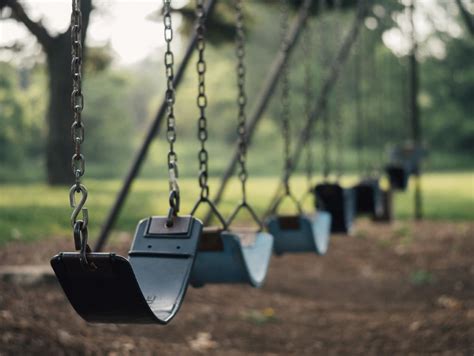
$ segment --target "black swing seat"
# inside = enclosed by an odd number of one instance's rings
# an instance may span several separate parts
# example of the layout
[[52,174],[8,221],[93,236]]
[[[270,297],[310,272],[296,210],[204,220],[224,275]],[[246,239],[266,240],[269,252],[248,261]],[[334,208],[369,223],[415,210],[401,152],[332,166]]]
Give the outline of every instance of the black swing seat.
[[273,247],[273,236],[265,232],[245,231],[246,230],[228,231],[217,228],[205,228],[203,232],[199,246],[195,263],[192,270],[190,281],[191,285],[195,287],[201,287],[206,284],[235,283],[247,283],[254,287],[262,287],[267,274]]
[[428,155],[425,149],[412,143],[405,143],[407,144],[397,146],[392,149],[389,155],[389,161],[393,164],[402,165],[406,171],[408,175],[418,174],[421,161]]
[[111,253],[87,253],[88,264],[84,265],[79,252],[66,252],[60,253],[51,259],[51,264],[62,288],[73,307],[80,316],[88,322],[109,323],[152,323],[167,324],[176,314],[180,307],[186,292],[203,224],[191,216],[175,217],[173,227],[166,227],[167,217],[153,217],[142,220],[138,224],[128,259]]
[[352,224],[355,213],[355,196],[354,189],[350,188],[343,188],[337,183],[322,183],[315,186],[316,204],[316,209],[319,211],[328,211],[331,215],[331,232],[336,233],[342,233],[346,234],[351,232]]
[[321,211],[312,216],[300,215],[295,215],[271,216],[266,223],[268,230],[274,237],[274,251],[276,255],[281,255],[285,253],[310,252],[314,252],[320,255],[324,255],[327,251],[329,245],[331,222],[331,214],[325,211]]
[[397,190],[401,190],[403,191],[407,189],[409,177],[409,172],[407,168],[403,165],[397,164],[388,164],[385,168],[389,181],[391,188]]
[[377,216],[382,214],[382,192],[380,188],[378,179],[369,178],[361,181],[356,185],[354,187],[355,196],[356,204],[356,215],[363,215],[367,214],[373,217]]
[[387,222],[391,222],[393,218],[392,199],[392,191],[390,190],[381,190],[381,196],[382,208],[379,214],[374,216],[373,219],[376,222],[386,223]]

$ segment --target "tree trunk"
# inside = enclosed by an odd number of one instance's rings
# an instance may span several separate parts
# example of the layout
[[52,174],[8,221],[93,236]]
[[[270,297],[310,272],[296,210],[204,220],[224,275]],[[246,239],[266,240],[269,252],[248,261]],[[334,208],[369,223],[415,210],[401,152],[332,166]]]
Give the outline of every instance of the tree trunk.
[[52,45],[48,48],[47,59],[47,63],[49,74],[49,99],[46,122],[49,130],[47,134],[46,143],[46,158],[47,178],[49,185],[57,185],[72,184],[74,180],[71,165],[71,159],[73,152],[73,144],[71,138],[71,127],[73,118],[73,114],[70,105],[70,97],[72,89],[71,69],[71,52],[68,36],[61,35],[53,39]]

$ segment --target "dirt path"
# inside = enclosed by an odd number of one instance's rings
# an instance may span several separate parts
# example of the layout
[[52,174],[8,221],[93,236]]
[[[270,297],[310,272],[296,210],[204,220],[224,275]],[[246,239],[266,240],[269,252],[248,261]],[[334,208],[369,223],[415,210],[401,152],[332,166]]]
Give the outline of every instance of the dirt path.
[[[374,226],[366,222],[360,222],[353,237],[334,236],[327,256],[319,257],[312,255],[285,256],[273,259],[266,285],[260,290],[241,286],[234,287],[210,286],[200,289],[189,289],[184,305],[177,317],[169,326],[138,326],[88,325],[76,315],[56,285],[29,287],[0,282],[0,355],[51,354],[140,354],[178,355],[201,354],[231,355],[292,354],[298,355],[357,354],[367,355],[426,354],[472,355],[474,351],[474,224],[425,222],[420,224],[396,223],[390,226]],[[10,244],[0,250],[1,264],[43,263],[62,246],[69,246],[70,241],[52,240],[42,244]],[[122,241],[115,245],[120,250],[126,250],[126,243]]]

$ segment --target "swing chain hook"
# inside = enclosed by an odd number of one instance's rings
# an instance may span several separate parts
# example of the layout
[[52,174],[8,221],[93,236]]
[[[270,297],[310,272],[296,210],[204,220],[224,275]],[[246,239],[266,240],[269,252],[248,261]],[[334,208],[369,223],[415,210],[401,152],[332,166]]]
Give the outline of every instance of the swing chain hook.
[[[82,229],[86,229],[88,225],[88,208],[84,207],[88,196],[88,192],[85,186],[81,184],[74,184],[70,189],[69,193],[69,197],[70,205],[73,209],[71,216],[71,224],[74,229],[79,221],[82,223]],[[76,193],[81,193],[81,198],[79,203],[76,202]],[[82,211],[82,220],[78,220],[78,216]]]
[[83,221],[79,220],[75,223],[73,232],[76,249],[79,251],[80,261],[81,266],[85,269],[93,271],[97,269],[97,266],[93,262],[89,262],[88,257],[87,259],[87,254],[92,252],[88,243],[88,230],[87,226],[85,226]]
[[174,223],[174,219],[177,215],[180,210],[180,191],[178,183],[178,174],[176,162],[172,161],[169,164],[169,206],[170,206],[167,218],[166,225],[168,228],[172,227]]

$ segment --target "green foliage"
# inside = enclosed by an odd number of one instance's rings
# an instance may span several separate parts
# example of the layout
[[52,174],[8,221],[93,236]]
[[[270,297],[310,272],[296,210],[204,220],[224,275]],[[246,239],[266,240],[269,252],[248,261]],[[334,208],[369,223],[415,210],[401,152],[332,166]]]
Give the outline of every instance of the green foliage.
[[[69,218],[71,210],[67,201],[67,188],[54,188],[41,184],[7,184],[0,186],[0,244],[16,239],[26,241],[54,236],[64,236],[72,240]],[[426,219],[474,221],[473,177],[472,173],[453,173],[449,174],[428,174],[423,179],[425,215]],[[117,222],[116,230],[132,233],[138,220],[152,214],[167,214],[167,189],[166,172],[162,171],[163,179],[140,179],[134,185],[131,193]],[[86,179],[86,184],[90,193],[87,205],[90,213],[90,229],[91,241],[95,237],[120,187],[121,180],[94,180]],[[274,192],[279,181],[275,178],[250,178],[248,192],[249,201],[260,215],[268,208],[269,199]],[[180,186],[182,193],[182,213],[188,213],[199,194],[197,179],[180,179]],[[410,192],[395,194],[395,215],[397,219],[411,219],[413,215],[413,186]],[[220,207],[224,216],[228,216],[240,198],[239,182],[233,180],[227,190]],[[299,176],[292,180],[293,191],[300,196],[302,187],[306,187],[305,177]],[[240,223],[250,223],[248,215],[242,214]],[[355,176],[345,178],[345,185],[355,181]],[[211,190],[216,187],[217,179],[210,179]],[[399,231],[399,235],[402,239],[406,231]],[[311,209],[311,202],[308,198],[307,209]],[[285,205],[282,211],[290,208]]]
[[423,110],[427,134],[433,144],[439,149],[443,149],[455,152],[473,153],[474,133],[474,122],[472,118],[474,111],[474,102],[472,98],[474,91],[474,53],[474,39],[466,37],[449,39],[446,50],[446,57],[442,59],[431,58],[427,60],[422,67],[423,95],[425,95]]
[[33,157],[37,157],[42,147],[42,140],[39,122],[36,115],[41,115],[43,107],[38,99],[38,92],[33,88],[30,90],[21,87],[21,83],[26,81],[26,76],[35,76],[34,72],[28,73],[27,70],[19,72],[12,66],[4,62],[0,62],[0,166],[5,166],[15,168],[20,168],[28,156]]
[[84,111],[84,120],[87,125],[86,132],[88,133],[87,144],[84,145],[85,153],[91,163],[99,164],[107,162],[112,174],[117,174],[118,172],[114,167],[121,164],[121,158],[131,150],[132,144],[131,140],[126,138],[132,130],[133,121],[129,119],[134,115],[126,100],[127,90],[127,79],[123,74],[105,71],[91,77],[86,81],[85,90],[88,94],[87,99],[87,110]]
[[[339,162],[347,173],[357,171],[356,137],[360,132],[364,141],[361,155],[367,165],[380,168],[387,159],[384,154],[387,148],[405,141],[409,136],[409,124],[407,118],[407,58],[397,58],[380,40],[381,33],[394,25],[390,12],[398,11],[397,3],[387,3],[385,12],[374,9],[372,17],[377,19],[378,27],[374,30],[363,29],[358,47],[362,60],[360,90],[363,121],[361,125],[356,122],[355,55],[351,56],[329,101],[331,141],[329,147],[333,169]],[[110,52],[107,47],[89,48],[84,77],[86,139],[84,149],[87,156],[87,178],[111,178],[122,177],[134,156],[133,152],[144,136],[149,123],[154,117],[164,92],[164,71],[161,53],[158,60],[150,58],[132,67],[120,68],[110,64]],[[422,91],[420,96],[424,134],[431,151],[424,171],[473,169],[472,146],[474,139],[474,121],[470,119],[474,110],[470,94],[474,89],[473,48],[471,39],[439,36],[447,45],[447,56],[443,59],[429,58],[420,63]],[[45,134],[46,78],[43,64],[31,69],[17,68],[3,63],[0,68],[0,109],[8,113],[0,115],[0,181],[39,180],[44,177],[43,147]],[[237,97],[235,67],[235,53],[232,41],[212,41],[206,48],[209,142],[211,173],[213,177],[223,172],[233,151],[236,138]],[[248,114],[252,112],[270,65],[280,45],[278,22],[280,17],[279,6],[269,6],[270,1],[247,2],[245,8],[248,21],[246,57],[247,68]],[[176,109],[178,136],[177,145],[181,176],[188,177],[196,176],[198,147],[196,136],[198,111],[196,105],[197,82],[194,56],[178,90]],[[347,11],[311,17],[310,23],[312,34],[312,75],[314,86],[313,97],[316,98],[327,75],[328,68],[353,18],[353,11]],[[279,176],[282,168],[279,93],[278,88],[257,128],[249,154],[250,176]],[[304,112],[304,54],[302,50],[303,35],[290,60],[290,76],[293,149],[300,143],[295,136],[300,133],[306,118]],[[142,171],[142,177],[165,178],[166,141],[163,129],[150,151]],[[315,169],[321,173],[322,142],[321,125],[318,121],[315,128],[314,145]],[[221,21],[232,27],[233,10],[230,2],[222,2],[217,9]],[[336,128],[335,117],[340,117],[342,125]],[[350,9],[352,0],[346,0],[343,5]],[[298,168],[301,173],[304,166],[303,159]],[[176,52],[176,63],[181,55]],[[216,32],[210,25],[209,32]]]

